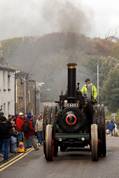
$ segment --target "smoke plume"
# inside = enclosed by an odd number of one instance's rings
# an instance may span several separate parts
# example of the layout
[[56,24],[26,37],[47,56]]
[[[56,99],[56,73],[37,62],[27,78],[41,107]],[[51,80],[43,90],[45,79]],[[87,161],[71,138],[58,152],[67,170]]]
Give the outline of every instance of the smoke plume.
[[89,22],[90,14],[89,12],[85,12],[81,4],[75,3],[75,1],[73,1],[73,3],[67,0],[62,1],[60,0],[45,0],[44,3],[42,10],[43,8],[43,18],[48,22],[52,29],[53,27],[54,29],[54,30],[62,32],[82,33],[84,34],[90,31],[90,27],[91,27]]
[[91,30],[90,19],[90,12],[86,10],[84,12],[84,10],[83,6],[75,1],[72,2],[68,0],[45,0],[44,3],[42,10],[43,8],[43,18],[48,22],[49,28],[55,28],[51,30],[65,33],[67,36],[67,37],[64,42],[65,49],[71,48],[71,52],[66,56],[68,62],[73,60],[74,61],[75,61],[76,55],[76,49],[78,42],[77,35],[80,34],[86,34]]

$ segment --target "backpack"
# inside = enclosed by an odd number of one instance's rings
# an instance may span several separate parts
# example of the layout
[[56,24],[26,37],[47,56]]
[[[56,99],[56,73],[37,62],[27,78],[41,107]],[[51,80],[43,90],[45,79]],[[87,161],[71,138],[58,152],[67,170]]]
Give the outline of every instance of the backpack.
[[29,120],[25,120],[23,126],[23,132],[27,132],[31,129],[30,128]]

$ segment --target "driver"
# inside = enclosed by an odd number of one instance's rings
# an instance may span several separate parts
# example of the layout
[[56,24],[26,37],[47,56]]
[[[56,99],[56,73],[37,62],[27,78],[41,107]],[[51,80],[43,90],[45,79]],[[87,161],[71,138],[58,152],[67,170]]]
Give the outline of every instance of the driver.
[[97,89],[95,85],[93,84],[89,78],[88,77],[85,81],[85,85],[82,87],[81,92],[83,96],[88,96],[86,97],[95,103],[97,98]]

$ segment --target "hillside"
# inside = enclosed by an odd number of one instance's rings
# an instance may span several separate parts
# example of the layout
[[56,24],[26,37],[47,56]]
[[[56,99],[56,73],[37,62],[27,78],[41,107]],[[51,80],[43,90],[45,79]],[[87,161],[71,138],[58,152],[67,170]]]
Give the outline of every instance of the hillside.
[[112,49],[115,45],[113,42],[106,40],[95,38],[97,39],[93,39],[83,36],[85,35],[80,35],[73,33],[54,33],[39,37],[31,37],[17,38],[1,41],[3,53],[5,62],[32,74],[33,78],[40,82],[46,82],[45,88],[51,88],[50,94],[52,98],[56,98],[62,89],[66,88],[67,83],[66,79],[67,75],[66,64],[69,62],[76,62],[78,65],[77,76],[77,80],[82,82],[85,78],[89,77],[93,78],[94,77],[88,68],[87,64],[89,60],[93,58],[97,58],[100,56],[107,56],[112,54]]

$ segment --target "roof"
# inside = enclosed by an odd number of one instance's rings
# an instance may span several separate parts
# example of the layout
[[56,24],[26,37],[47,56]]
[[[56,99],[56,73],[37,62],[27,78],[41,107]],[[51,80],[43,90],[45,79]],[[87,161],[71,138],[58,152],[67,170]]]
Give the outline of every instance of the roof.
[[16,69],[7,65],[0,64],[0,70],[5,70],[13,72],[17,71],[16,70]]

